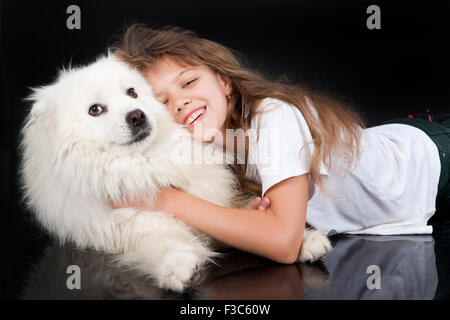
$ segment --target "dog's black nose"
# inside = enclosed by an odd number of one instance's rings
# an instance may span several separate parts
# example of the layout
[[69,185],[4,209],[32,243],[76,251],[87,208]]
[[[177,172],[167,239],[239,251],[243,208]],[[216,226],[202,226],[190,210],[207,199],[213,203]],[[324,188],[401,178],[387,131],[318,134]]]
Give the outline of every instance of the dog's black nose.
[[150,124],[147,120],[145,113],[141,110],[137,109],[126,114],[125,118],[131,133],[131,138],[130,143],[132,143],[143,140],[150,135],[152,129]]
[[129,112],[126,116],[126,123],[134,127],[141,127],[146,124],[147,120],[144,112],[139,109],[136,109],[136,110]]

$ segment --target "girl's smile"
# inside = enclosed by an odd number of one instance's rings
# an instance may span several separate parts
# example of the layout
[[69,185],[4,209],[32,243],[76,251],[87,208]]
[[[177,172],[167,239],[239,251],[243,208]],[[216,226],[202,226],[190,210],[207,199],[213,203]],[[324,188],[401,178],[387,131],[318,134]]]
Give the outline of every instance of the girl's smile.
[[197,123],[201,122],[206,114],[207,110],[207,108],[206,106],[202,106],[204,107],[197,108],[193,110],[185,117],[185,121],[183,123],[188,126],[191,127],[195,126]]

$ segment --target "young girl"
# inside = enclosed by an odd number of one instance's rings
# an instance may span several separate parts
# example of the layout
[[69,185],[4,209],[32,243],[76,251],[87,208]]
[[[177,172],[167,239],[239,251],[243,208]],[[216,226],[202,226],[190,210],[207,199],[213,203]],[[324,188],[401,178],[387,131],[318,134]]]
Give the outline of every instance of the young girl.
[[168,212],[205,233],[231,246],[283,263],[292,263],[297,259],[301,246],[305,223],[328,234],[341,233],[392,234],[431,233],[431,226],[427,226],[428,219],[434,214],[436,197],[447,197],[450,189],[447,154],[450,150],[450,115],[447,122],[448,127],[421,119],[406,119],[409,125],[394,123],[368,128],[356,112],[329,97],[308,91],[298,86],[267,80],[260,75],[243,67],[231,50],[217,43],[198,37],[192,32],[173,27],[156,30],[140,25],[133,25],[125,33],[120,43],[113,47],[114,53],[127,63],[141,71],[151,86],[157,99],[169,109],[178,123],[183,124],[194,134],[200,126],[200,134],[194,137],[206,143],[219,143],[230,150],[231,141],[224,139],[227,129],[260,130],[257,139],[246,138],[244,164],[235,163],[233,167],[243,189],[264,199],[258,198],[248,210],[221,207],[176,189],[163,189],[155,201],[150,202],[113,204],[113,206],[131,206],[150,211],[155,210]]

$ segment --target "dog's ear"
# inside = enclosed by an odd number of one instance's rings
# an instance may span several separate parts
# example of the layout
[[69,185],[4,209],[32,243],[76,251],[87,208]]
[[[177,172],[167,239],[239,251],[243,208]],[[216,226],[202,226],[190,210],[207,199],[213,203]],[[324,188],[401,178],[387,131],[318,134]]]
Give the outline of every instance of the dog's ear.
[[30,111],[31,115],[36,116],[37,116],[43,113],[43,112],[46,108],[47,104],[41,101],[36,101],[32,106]]
[[45,87],[30,88],[32,92],[29,96],[25,98],[25,101],[29,103],[31,105],[30,110],[30,115],[35,116],[33,115],[38,115],[42,113],[48,107],[47,98],[50,93],[51,90],[51,86],[43,86]]

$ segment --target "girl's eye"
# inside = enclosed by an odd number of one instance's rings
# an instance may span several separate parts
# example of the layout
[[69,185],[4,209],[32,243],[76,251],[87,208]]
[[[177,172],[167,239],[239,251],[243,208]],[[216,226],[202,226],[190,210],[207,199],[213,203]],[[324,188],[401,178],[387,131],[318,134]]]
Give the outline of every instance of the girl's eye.
[[137,98],[137,94],[134,89],[135,88],[129,88],[126,93],[128,93],[126,94],[133,98]]
[[190,85],[196,81],[198,79],[196,78],[194,79],[189,81],[184,84],[183,88]]
[[104,107],[99,104],[93,104],[89,109],[89,115],[94,116],[94,117],[98,116],[104,111]]

